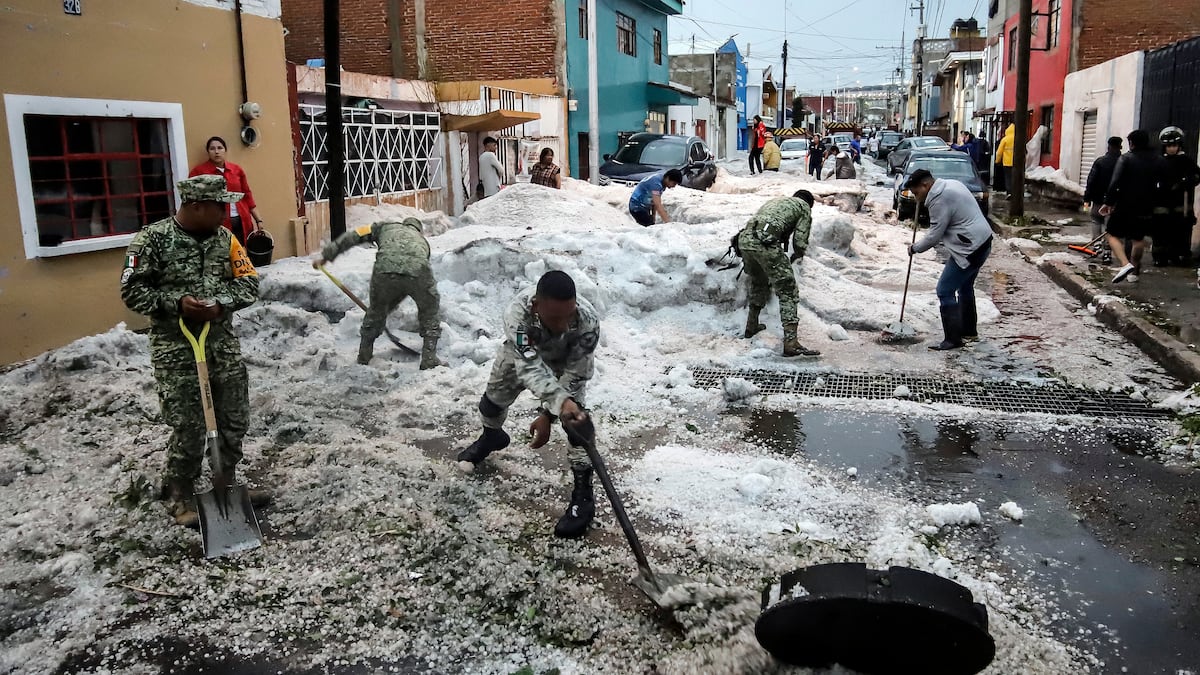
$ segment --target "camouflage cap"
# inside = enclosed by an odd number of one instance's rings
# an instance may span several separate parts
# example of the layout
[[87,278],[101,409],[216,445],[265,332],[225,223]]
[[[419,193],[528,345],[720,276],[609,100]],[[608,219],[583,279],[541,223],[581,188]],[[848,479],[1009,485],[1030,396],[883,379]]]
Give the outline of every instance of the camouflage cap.
[[182,203],[210,201],[229,203],[239,202],[243,197],[243,193],[226,191],[227,184],[224,177],[216,175],[199,175],[178,182],[177,187]]

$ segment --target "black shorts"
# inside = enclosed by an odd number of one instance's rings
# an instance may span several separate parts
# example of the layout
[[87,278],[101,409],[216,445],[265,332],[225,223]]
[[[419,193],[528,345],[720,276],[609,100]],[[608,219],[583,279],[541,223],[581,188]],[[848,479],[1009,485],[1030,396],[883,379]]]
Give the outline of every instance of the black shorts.
[[1152,225],[1152,216],[1146,215],[1138,215],[1122,214],[1120,208],[1109,215],[1106,227],[1107,233],[1120,239],[1127,239],[1137,241],[1143,240],[1150,232]]
[[655,216],[653,211],[636,209],[631,208],[629,212],[636,222],[641,225],[647,227],[655,224]]

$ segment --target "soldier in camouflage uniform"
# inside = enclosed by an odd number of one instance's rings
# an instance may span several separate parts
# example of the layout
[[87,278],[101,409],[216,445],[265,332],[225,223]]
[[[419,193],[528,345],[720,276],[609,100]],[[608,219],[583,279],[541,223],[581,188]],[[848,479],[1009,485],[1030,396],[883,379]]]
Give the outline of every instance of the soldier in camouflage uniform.
[[420,369],[427,369],[446,364],[438,359],[436,351],[440,333],[439,305],[440,299],[430,265],[430,246],[422,234],[421,221],[410,217],[401,222],[383,221],[349,231],[323,247],[321,257],[313,262],[314,268],[318,268],[353,247],[365,243],[377,243],[378,249],[370,286],[370,306],[364,317],[361,329],[358,363],[367,364],[373,356],[373,344],[385,329],[387,316],[407,297],[412,297],[418,307],[419,332],[423,339]]
[[[760,208],[734,240],[750,282],[748,315],[744,335],[748,339],[766,328],[759,320],[759,316],[768,299],[773,286],[778,299],[784,335],[783,356],[817,356],[821,352],[805,348],[797,339],[798,319],[797,313],[798,289],[790,263],[802,258],[806,252],[811,226],[811,208],[814,200],[812,194],[801,189],[792,196],[772,199]],[[790,259],[785,253],[789,237],[793,246]]]
[[[167,465],[161,494],[179,525],[196,526],[197,514],[188,502],[201,471],[206,435],[194,353],[178,325],[181,316],[190,324],[188,329],[198,334],[204,322],[210,322],[206,353],[223,458],[231,475],[242,456],[242,439],[249,425],[248,381],[238,339],[231,326],[233,313],[252,304],[258,298],[259,279],[241,244],[222,224],[229,206],[243,195],[227,191],[224,177],[203,174],[177,183],[182,206],[176,216],[145,226],[129,245],[121,281],[121,298],[130,309],[151,319],[150,348],[163,420],[173,428],[167,451]],[[252,491],[253,500],[261,503],[270,497],[261,491]]]
[[[487,388],[478,405],[482,418],[483,431],[480,437],[457,456],[460,468],[469,473],[492,452],[508,446],[511,437],[502,429],[509,407],[524,390],[529,389],[541,402],[539,415],[530,427],[531,447],[538,448],[548,442],[552,422],[559,418],[565,424],[586,419],[584,398],[587,384],[594,371],[594,352],[599,339],[599,321],[595,310],[586,299],[577,297],[574,281],[564,271],[551,271],[542,276],[536,287],[519,292],[504,315],[505,340],[498,350]],[[577,537],[585,534],[594,514],[591,463],[585,450],[572,440],[568,456],[575,484],[567,509],[556,525],[555,534],[561,537]]]

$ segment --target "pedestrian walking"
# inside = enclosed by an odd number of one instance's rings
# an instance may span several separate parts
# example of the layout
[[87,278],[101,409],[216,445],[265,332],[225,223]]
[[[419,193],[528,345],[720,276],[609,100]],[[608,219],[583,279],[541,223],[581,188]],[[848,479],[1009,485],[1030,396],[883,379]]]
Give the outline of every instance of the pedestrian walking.
[[227,161],[227,144],[221,137],[213,136],[206,143],[207,160],[192,168],[188,177],[203,175],[214,175],[223,177],[230,192],[240,193],[244,196],[238,201],[228,205],[228,211],[222,224],[225,228],[230,230],[243,247],[250,233],[261,229],[262,219],[258,214],[255,201],[244,170],[238,165]]
[[825,157],[821,150],[821,146],[822,138],[819,136],[815,136],[810,143],[807,154],[808,173],[819,180],[821,179],[821,171]]
[[[1108,139],[1106,153],[1094,160],[1086,182],[1084,197],[1085,207],[1090,213],[1092,224],[1092,238],[1095,239],[1101,236],[1105,230],[1106,219],[1099,214],[1104,202],[1104,198],[1117,163],[1120,158],[1124,139],[1115,136]],[[1111,261],[1111,254],[1104,243],[1106,263]]]
[[[783,352],[784,357],[801,356],[818,356],[821,352],[804,347],[798,340],[798,289],[791,263],[802,259],[806,253],[811,226],[811,209],[815,199],[809,191],[799,190],[790,197],[772,199],[762,206],[734,239],[734,249],[741,258],[749,281],[749,309],[743,337],[750,338],[766,328],[760,321],[760,312],[765,306],[773,289],[778,298],[784,339]],[[791,256],[785,255],[790,240]]]
[[928,347],[940,351],[962,348],[964,339],[976,339],[978,335],[974,285],[980,270],[990,254],[992,243],[992,231],[968,188],[957,180],[936,179],[927,169],[916,169],[905,185],[926,208],[931,221],[927,235],[909,247],[909,255],[916,255],[941,243],[949,256],[936,287],[944,338],[940,343]]
[[497,155],[498,143],[496,139],[489,136],[484,139],[484,151],[479,157],[479,171],[482,196],[486,198],[497,194],[504,182],[505,170]]
[[763,147],[765,146],[767,133],[765,125],[759,115],[755,115],[751,131],[751,146],[749,158],[750,172],[753,176],[756,172],[760,173],[763,171],[762,158]]
[[[503,316],[504,341],[498,348],[487,386],[478,404],[482,425],[482,435],[457,455],[460,470],[470,473],[491,454],[508,446],[511,438],[503,429],[508,409],[523,391],[529,390],[539,401],[539,413],[529,428],[532,439],[530,447],[537,449],[548,443],[552,423],[557,420],[564,425],[586,419],[586,387],[594,373],[594,352],[599,340],[600,323],[596,311],[586,299],[577,296],[574,280],[564,271],[545,272],[534,287],[518,292]],[[566,511],[556,524],[555,536],[567,538],[585,535],[594,515],[591,463],[585,449],[572,441],[567,454],[574,485]]]
[[[1101,208],[1098,212],[1101,217],[1107,217],[1106,231],[1110,250],[1120,266],[1110,282],[1119,283],[1127,278],[1135,283],[1140,276],[1145,237],[1152,231],[1155,205],[1160,201],[1160,187],[1165,176],[1166,160],[1151,149],[1149,132],[1138,129],[1127,135],[1130,150],[1122,155],[1117,162]],[[1132,242],[1130,254],[1126,256],[1125,239]]]
[[630,214],[638,224],[648,227],[655,224],[656,215],[665,223],[671,221],[662,204],[662,191],[678,186],[682,181],[682,172],[678,169],[671,169],[666,171],[652,174],[642,179],[635,188],[628,203],[628,209]]
[[780,168],[782,159],[780,148],[776,143],[773,136],[769,135],[763,149],[762,159],[764,167],[766,171],[771,171],[778,172]]
[[[225,177],[203,174],[176,183],[181,206],[175,216],[145,226],[129,245],[120,281],[122,301],[129,309],[150,318],[149,344],[162,420],[172,428],[160,494],[176,524],[196,528],[199,519],[192,499],[195,480],[199,479],[206,446],[206,426],[195,355],[180,326],[181,318],[196,335],[209,323],[206,358],[224,469],[231,481],[243,456],[242,440],[249,427],[248,377],[232,319],[234,313],[255,303],[259,293],[259,278],[243,247],[230,231],[222,226],[229,213],[228,205],[237,203],[243,195],[228,191]],[[259,506],[271,498],[265,490],[251,490],[251,500]]]
[[440,335],[439,296],[430,264],[430,247],[423,235],[421,221],[410,216],[402,221],[381,221],[348,231],[324,246],[320,256],[311,264],[318,269],[353,247],[364,244],[376,244],[378,248],[370,284],[370,304],[363,318],[357,362],[365,365],[372,359],[374,342],[384,332],[387,318],[404,299],[411,297],[417,305],[419,330],[423,343],[419,368],[423,370],[446,364],[438,359],[436,351]]
[[531,183],[553,188],[561,189],[561,170],[554,162],[554,152],[552,148],[543,148],[539,156],[539,161],[530,168]]
[[[1191,262],[1191,241],[1196,218],[1194,212],[1195,187],[1200,183],[1200,169],[1195,161],[1183,151],[1184,133],[1179,127],[1169,126],[1160,132],[1159,139],[1162,146],[1165,165],[1165,176],[1162,184],[1160,212],[1157,216],[1159,237],[1154,240],[1154,254],[1155,263],[1189,266]],[[1160,256],[1158,252],[1160,240],[1165,249]]]

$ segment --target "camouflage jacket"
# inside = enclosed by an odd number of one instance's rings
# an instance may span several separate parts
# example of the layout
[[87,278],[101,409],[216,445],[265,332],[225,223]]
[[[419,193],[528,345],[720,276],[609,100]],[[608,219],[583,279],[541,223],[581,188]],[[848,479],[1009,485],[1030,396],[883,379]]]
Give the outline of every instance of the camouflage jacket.
[[577,394],[582,385],[591,379],[594,369],[594,352],[599,340],[599,319],[592,305],[582,297],[577,298],[577,314],[566,333],[555,335],[544,328],[531,307],[536,288],[531,287],[517,294],[504,315],[505,342],[502,347],[514,361],[520,382],[541,401],[542,407],[556,416],[565,401]]
[[[140,231],[129,246],[121,279],[121,297],[128,308],[151,318],[150,340],[152,361],[156,367],[172,368],[189,366],[195,362],[193,353],[178,325],[180,300],[186,296],[215,300],[225,309],[221,318],[213,323],[207,340],[206,351],[210,359],[240,358],[240,346],[232,327],[232,313],[252,304],[258,298],[259,279],[243,248],[229,230],[221,228],[205,239],[196,239],[179,227],[172,217],[149,225]],[[198,334],[201,326],[188,327]]]
[[786,246],[790,234],[792,252],[804,253],[807,249],[811,226],[811,209],[805,201],[792,197],[781,197],[770,200],[760,208],[743,229],[743,233],[752,233],[753,238],[767,248],[782,245]]
[[422,235],[420,221],[410,217],[401,222],[383,221],[348,231],[323,247],[321,256],[327,261],[331,261],[351,248],[364,243],[377,243],[379,248],[374,267],[374,272],[418,276],[429,270],[430,246]]

